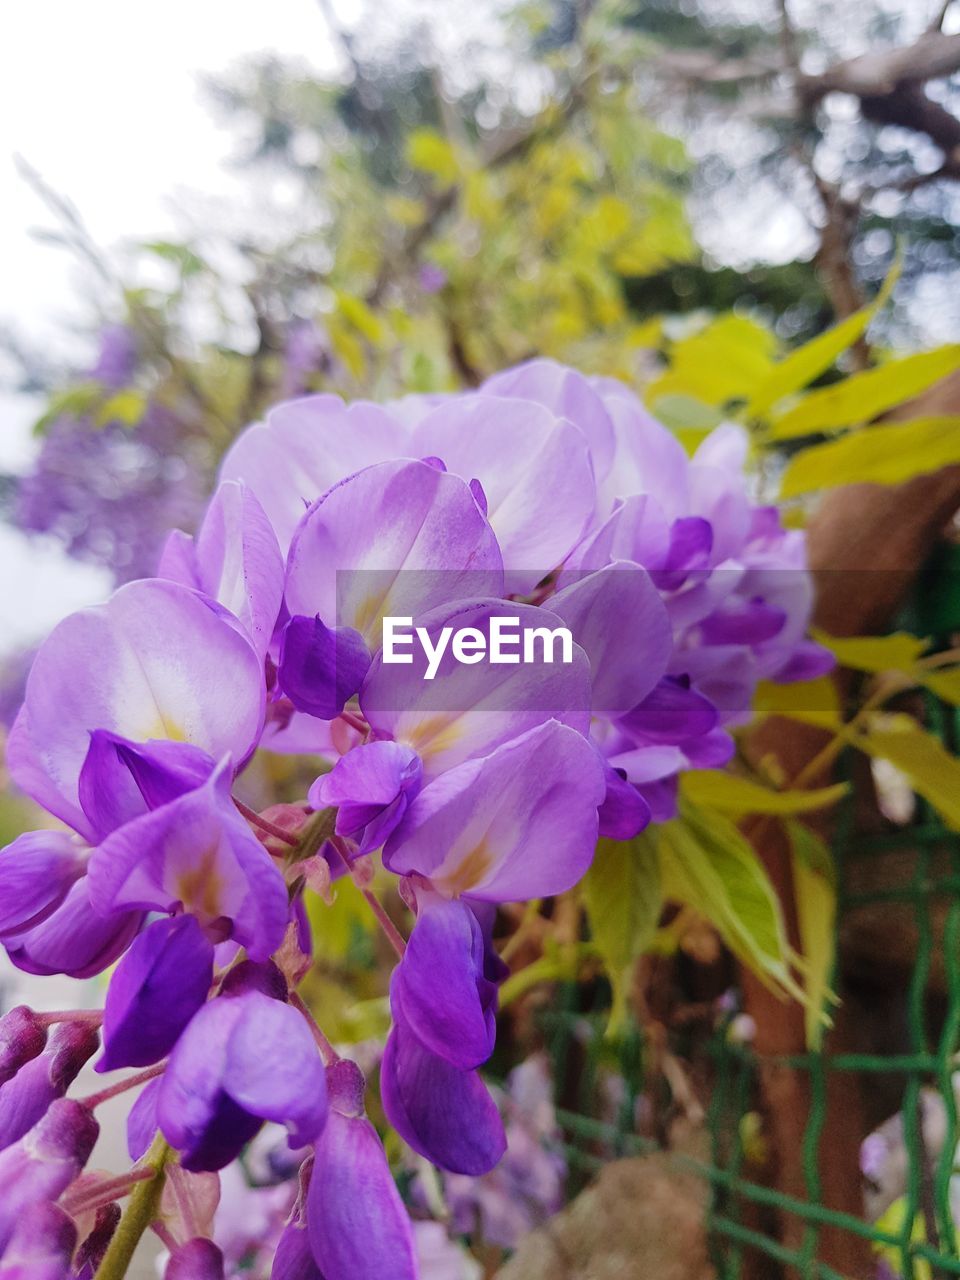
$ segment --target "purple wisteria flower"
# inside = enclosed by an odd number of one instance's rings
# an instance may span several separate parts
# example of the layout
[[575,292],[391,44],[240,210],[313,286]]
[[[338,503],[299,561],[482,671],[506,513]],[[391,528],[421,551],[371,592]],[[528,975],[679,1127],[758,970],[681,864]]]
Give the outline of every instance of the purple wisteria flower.
[[[196,536],[170,531],[154,577],[127,584],[105,604],[65,619],[37,651],[6,757],[14,782],[61,825],[22,835],[0,853],[0,940],[15,965],[35,974],[95,975],[115,963],[102,1013],[35,1015],[16,1009],[0,1021],[0,1276],[63,1276],[67,1240],[53,1206],[62,1196],[83,1223],[76,1280],[88,1280],[116,1228],[115,1203],[136,1185],[82,1172],[98,1128],[92,1113],[119,1088],[139,1087],[126,1134],[134,1162],[170,1144],[169,1195],[157,1220],[171,1278],[251,1275],[272,1249],[275,1280],[416,1280],[418,1238],[365,1103],[366,1080],[357,1065],[339,1057],[298,992],[321,921],[305,908],[305,891],[332,900],[335,878],[349,874],[363,890],[399,958],[388,988],[392,1025],[379,1063],[382,1112],[407,1147],[440,1169],[459,1210],[504,1246],[555,1202],[561,1174],[547,1136],[481,1078],[495,1046],[498,991],[507,971],[492,942],[498,907],[567,893],[589,869],[599,835],[624,840],[674,814],[680,774],[725,765],[760,680],[806,680],[828,669],[829,657],[805,638],[812,599],[802,536],[752,500],[745,476],[747,437],[735,426],[718,427],[691,458],[624,385],[536,359],[462,395],[412,396],[382,406],[319,394],[283,402],[234,441]],[[259,1188],[234,1163],[267,1125],[286,1127],[289,1145]],[[246,806],[275,776],[257,751],[295,754],[309,794],[272,795],[261,814]],[[79,1103],[64,1096],[101,1039],[100,1072],[136,1067],[136,1075]],[[400,930],[377,899],[371,857],[393,876],[415,922]],[[216,1209],[221,1174],[256,1198],[232,1225]],[[118,335],[97,377],[123,379],[130,360]],[[451,1244],[442,1265],[455,1275],[461,1260]]]

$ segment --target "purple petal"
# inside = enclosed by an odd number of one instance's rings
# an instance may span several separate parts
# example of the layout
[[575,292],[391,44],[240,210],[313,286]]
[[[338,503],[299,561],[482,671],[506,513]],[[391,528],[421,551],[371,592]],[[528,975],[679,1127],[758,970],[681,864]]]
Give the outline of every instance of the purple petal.
[[684,448],[672,433],[652,417],[637,397],[624,385],[613,386],[613,380],[606,380],[600,389],[604,406],[612,422],[616,444],[613,465],[599,486],[599,507],[601,514],[610,510],[616,500],[632,495],[654,493],[663,507],[674,517],[688,507],[687,493],[690,464]]
[[592,860],[598,829],[597,809],[606,793],[602,764],[590,743],[574,730],[551,720],[480,759],[455,767],[427,786],[414,801],[384,847],[384,863],[397,874],[422,873],[446,896],[468,895],[488,901],[520,901],[564,892],[579,880]]
[[312,1253],[306,1225],[295,1216],[285,1227],[276,1249],[271,1272],[271,1280],[324,1280]]
[[317,1143],[307,1202],[308,1231],[313,1255],[325,1280],[417,1280],[418,1272],[415,1260],[410,1222],[393,1181],[381,1142],[369,1120],[332,1111]]
[[73,1220],[64,1210],[49,1202],[38,1202],[25,1209],[17,1221],[0,1265],[0,1280],[68,1280],[73,1253],[77,1242],[77,1229]]
[[710,732],[718,724],[718,713],[712,702],[690,687],[689,682],[673,677],[667,677],[659,681],[656,688],[637,706],[619,719],[618,724],[633,736],[647,743],[675,744]]
[[402,1019],[425,1047],[465,1071],[486,1062],[493,1050],[496,1033],[495,1011],[496,987],[484,977],[484,942],[479,923],[470,908],[461,901],[450,901],[428,893],[419,895],[420,911],[403,958],[391,978],[391,1003],[398,1021]]
[[9,741],[7,761],[16,783],[42,806],[89,838],[93,832],[79,804],[78,783],[93,729],[106,729],[134,742],[169,739],[191,743],[217,760],[228,752],[242,762],[256,745],[263,723],[264,691],[261,666],[247,638],[202,596],[175,583],[149,580],[130,583],[117,591],[105,605],[79,611],[60,623],[40,647],[28,679],[25,702]]
[[91,905],[89,876],[85,876],[73,885],[60,907],[38,925],[22,934],[6,937],[4,944],[11,962],[25,972],[45,976],[61,973],[76,978],[89,978],[109,967],[127,948],[141,926],[141,911],[121,911],[103,915]]
[[665,591],[675,591],[683,584],[691,572],[707,566],[713,542],[713,529],[709,521],[699,517],[684,517],[675,520],[671,527],[669,548],[664,562],[652,575],[657,587]]
[[706,645],[759,645],[777,636],[783,629],[786,619],[785,611],[760,599],[752,599],[728,604],[703,620],[700,625],[700,633]]
[[127,1149],[130,1159],[134,1162],[139,1161],[146,1153],[153,1141],[159,1127],[157,1113],[158,1102],[162,1078],[157,1078],[150,1081],[141,1091],[130,1111],[127,1122]]
[[802,641],[794,650],[783,666],[778,669],[773,677],[778,683],[789,683],[813,680],[829,674],[836,668],[836,658],[830,651],[811,641]]
[[166,803],[203,783],[213,771],[214,762],[204,751],[185,743],[156,741],[140,745],[103,730],[95,730],[90,736],[90,746],[80,774],[78,793],[83,810],[99,841],[126,822]]
[[45,830],[23,834],[0,853],[0,936],[26,931],[45,920],[61,905],[70,889],[83,873],[84,866],[81,851],[75,839],[65,832]]
[[[567,569],[583,572],[601,569],[615,561],[635,562],[650,570],[660,568],[666,561],[670,543],[670,525],[657,499],[648,494],[632,495],[618,502],[603,524],[584,539],[567,560]],[[561,586],[566,585],[567,577],[563,573],[559,580]]]
[[595,503],[594,475],[586,438],[578,428],[541,405],[525,400],[485,394],[459,397],[436,408],[414,431],[415,450],[441,456],[449,469],[471,483],[476,477],[482,486],[488,518],[502,550],[509,592],[529,593],[572,550],[593,515]]
[[196,1238],[182,1245],[177,1246],[172,1253],[165,1269],[164,1280],[224,1280],[224,1260],[222,1252],[210,1239]]
[[597,480],[602,480],[610,470],[614,458],[615,441],[613,424],[604,402],[583,375],[550,359],[535,359],[494,375],[483,384],[482,392],[497,396],[531,400],[552,410],[558,417],[567,419],[581,431],[588,443]]
[[608,765],[606,771],[607,789],[605,799],[599,810],[599,834],[604,837],[620,840],[629,840],[648,825],[651,819],[649,806],[636,789],[621,772]]
[[193,914],[216,942],[231,937],[246,947],[252,959],[263,960],[280,946],[289,916],[287,891],[280,871],[234,807],[230,795],[231,773],[228,762],[222,762],[203,786],[127,824],[104,841],[91,857],[89,872],[92,898],[98,910],[105,914],[123,907],[170,912],[181,909]]
[[[544,662],[544,648],[537,643],[535,663],[485,661],[471,666],[459,661],[449,644],[431,681],[426,679],[427,661],[423,646],[418,643],[409,665],[388,665],[379,654],[371,667],[360,697],[361,706],[375,732],[412,745],[423,761],[425,777],[434,777],[471,758],[488,755],[496,748],[552,718],[584,733],[589,729],[591,695],[589,661],[582,648],[572,645],[572,662],[552,661]],[[481,633],[488,650],[499,619],[517,619],[506,635],[526,634],[536,628],[559,629],[565,622],[545,609],[523,604],[484,600],[443,607],[417,620],[435,647],[444,628],[456,632],[469,627]],[[520,657],[517,645],[510,655]]]
[[167,1055],[208,994],[213,978],[214,948],[192,916],[185,915],[153,923],[139,935],[114,972],[107,993],[103,1028],[104,1052],[96,1068],[100,1072],[126,1067],[149,1066]]
[[568,585],[549,601],[549,607],[568,624],[577,643],[585,649],[591,661],[594,714],[620,715],[645,698],[665,671],[674,644],[670,624],[662,601],[648,574],[636,564],[617,562]]
[[329,625],[351,626],[362,635],[372,652],[380,646],[382,616],[416,616],[452,599],[502,594],[502,557],[493,532],[464,480],[417,461],[402,460],[376,464],[339,483],[312,507],[301,522],[289,553],[285,600],[292,615],[319,616]]
[[281,645],[278,677],[280,686],[296,709],[325,720],[337,717],[347,702],[358,690],[370,664],[370,654],[361,636],[350,627],[328,629],[319,617],[294,615],[284,629]]
[[439,1167],[450,1172],[479,1176],[496,1166],[507,1146],[499,1111],[477,1072],[460,1070],[425,1048],[402,1022],[395,1025],[388,1038],[381,1066],[381,1094],[385,1112],[392,1126],[413,1149]]
[[88,1159],[98,1136],[99,1126],[90,1111],[80,1103],[69,1099],[57,1099],[37,1124],[18,1142],[0,1153],[0,1255],[6,1249],[25,1210],[42,1201],[55,1201],[80,1173]]
[[284,403],[269,411],[266,422],[245,429],[228,451],[221,466],[222,478],[242,481],[258,499],[279,538],[282,551],[287,549],[305,508],[345,477],[371,464],[406,454],[405,431],[399,420],[377,405],[361,401],[347,406],[337,395],[316,395]]
[[359,843],[362,853],[380,846],[401,819],[410,800],[420,789],[423,771],[421,760],[413,749],[403,744],[383,741],[369,743],[355,748],[339,760],[331,772],[320,777],[311,787],[308,798],[315,810],[328,806],[337,808],[336,831],[342,835],[352,835],[368,827]]
[[0,1150],[8,1147],[26,1134],[42,1117],[56,1098],[63,1097],[83,1067],[100,1045],[97,1030],[83,1023],[67,1022],[58,1025],[52,1033],[44,1051],[23,1067],[15,1077],[0,1087]]
[[40,1015],[22,1004],[11,1009],[0,1018],[0,1087],[12,1079],[23,1066],[38,1056],[43,1050],[47,1041],[47,1030]]

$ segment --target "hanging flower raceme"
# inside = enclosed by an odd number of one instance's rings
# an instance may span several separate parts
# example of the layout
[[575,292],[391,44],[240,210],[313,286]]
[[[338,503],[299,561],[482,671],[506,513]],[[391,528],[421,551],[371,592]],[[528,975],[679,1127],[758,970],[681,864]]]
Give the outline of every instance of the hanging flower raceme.
[[[0,853],[0,939],[14,963],[30,973],[89,977],[115,964],[102,1010],[40,1015],[16,1008],[0,1020],[0,1276],[84,1277],[111,1257],[120,1203],[159,1176],[168,1186],[155,1207],[169,1277],[230,1275],[239,1255],[212,1236],[220,1176],[267,1125],[288,1131],[280,1180],[300,1171],[274,1235],[276,1280],[415,1280],[418,1241],[365,1102],[366,1081],[358,1066],[339,1057],[296,990],[310,964],[309,889],[329,898],[338,875],[355,878],[399,957],[388,988],[392,1023],[378,1071],[383,1114],[408,1147],[454,1180],[488,1173],[508,1144],[499,1107],[479,1073],[494,1052],[499,985],[507,972],[491,941],[498,907],[566,893],[588,871],[599,835],[625,840],[672,813],[682,770],[723,766],[760,680],[806,679],[827,669],[826,655],[805,639],[811,596],[800,532],[783,530],[775,510],[752,503],[744,476],[746,437],[721,426],[690,457],[626,387],[539,359],[503,373],[472,393],[348,405],[330,394],[286,402],[237,437],[196,536],[171,531],[155,578],[123,586],[105,605],[73,614],[41,645],[9,743],[7,764],[16,783],[61,825],[23,835]],[[238,780],[259,747],[326,761],[305,797],[255,813],[236,796]],[[138,1087],[128,1122],[129,1176],[85,1171],[102,1101]],[[399,930],[370,887],[372,854],[397,881],[411,924]],[[79,1102],[65,1096],[103,1038],[96,1070],[135,1072]]]

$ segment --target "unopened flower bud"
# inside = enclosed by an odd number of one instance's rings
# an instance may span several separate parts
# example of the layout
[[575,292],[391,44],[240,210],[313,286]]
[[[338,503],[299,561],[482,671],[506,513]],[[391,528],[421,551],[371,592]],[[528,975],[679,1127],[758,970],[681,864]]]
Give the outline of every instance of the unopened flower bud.
[[77,1230],[73,1221],[65,1211],[52,1203],[40,1201],[26,1208],[17,1221],[0,1265],[0,1280],[66,1280],[70,1272],[70,1263],[77,1239]]
[[53,1101],[64,1096],[84,1065],[99,1047],[98,1031],[85,1022],[64,1022],[56,1026],[44,1051],[25,1065],[15,1077],[0,1087],[0,1151],[22,1137],[39,1121]]
[[79,1102],[68,1099],[55,1100],[40,1121],[19,1141],[0,1153],[0,1252],[6,1248],[25,1209],[40,1202],[56,1200],[77,1177],[88,1160],[99,1133],[99,1125],[89,1110]]
[[[121,1219],[122,1213],[119,1204],[112,1202],[101,1206],[96,1210],[93,1223],[78,1249],[75,1264],[75,1280],[93,1280]],[[81,1219],[81,1230],[84,1229]]]
[[0,1087],[14,1077],[20,1068],[40,1054],[47,1042],[47,1032],[39,1015],[25,1006],[17,1006],[0,1018]]

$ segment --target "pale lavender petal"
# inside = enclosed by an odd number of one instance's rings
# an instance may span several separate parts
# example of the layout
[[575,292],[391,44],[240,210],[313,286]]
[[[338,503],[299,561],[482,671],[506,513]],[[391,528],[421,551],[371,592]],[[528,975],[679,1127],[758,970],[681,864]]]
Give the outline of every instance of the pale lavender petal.
[[217,758],[228,752],[242,762],[255,746],[263,723],[264,693],[261,666],[248,640],[199,594],[172,582],[146,579],[120,588],[106,604],[75,613],[58,625],[39,649],[27,682],[25,704],[8,749],[8,764],[15,781],[39,803],[89,838],[92,830],[79,805],[79,777],[93,729],[105,729],[136,742],[165,739],[186,742]]
[[577,643],[584,648],[591,662],[594,714],[619,715],[633,707],[651,691],[665,671],[672,649],[673,639],[667,612],[648,574],[636,564],[619,562],[576,580],[549,600],[549,607],[568,624]]
[[485,500],[487,516],[503,552],[508,592],[527,593],[563,560],[577,542],[594,513],[595,483],[587,442],[580,430],[538,403],[485,394],[460,397],[437,408],[415,430],[413,439],[417,454],[436,454],[453,471],[467,481],[479,480]]
[[0,1264],[0,1280],[67,1280],[71,1273],[70,1265],[77,1242],[77,1228],[72,1218],[62,1209],[50,1202],[39,1201],[27,1208],[18,1218]]
[[[420,788],[423,772],[421,760],[412,748],[400,743],[376,741],[355,748],[339,760],[331,772],[318,778],[311,788],[307,798],[314,809],[337,807],[336,830],[338,834],[353,835],[369,824],[376,822],[375,838],[382,843],[405,812],[407,805]],[[360,848],[367,847],[364,839]]]
[[241,434],[225,455],[221,468],[221,478],[242,481],[255,494],[276,531],[282,550],[286,551],[305,509],[342,479],[375,462],[410,454],[400,416],[393,416],[381,406],[361,401],[346,406],[338,396],[323,394],[290,401],[271,410],[265,423],[251,426]]
[[127,1149],[130,1159],[135,1162],[141,1159],[147,1152],[159,1128],[157,1112],[159,1095],[162,1081],[161,1077],[152,1080],[142,1089],[130,1111],[127,1122]]
[[[545,646],[536,641],[534,662],[494,663],[488,660],[472,665],[460,662],[449,644],[431,681],[426,679],[427,659],[419,642],[411,649],[412,663],[405,665],[388,665],[379,654],[371,667],[360,696],[361,708],[375,731],[413,746],[422,758],[426,777],[433,777],[466,760],[483,755],[552,718],[585,733],[589,726],[591,696],[589,659],[578,645],[572,645],[572,663],[562,662],[559,643],[552,662],[545,661]],[[515,635],[543,627],[551,631],[564,627],[564,621],[546,609],[523,604],[481,600],[440,608],[418,619],[435,646],[444,627],[457,631],[469,627],[480,632],[489,652],[495,619],[518,619],[508,632]],[[520,645],[504,650],[519,659]]]
[[372,651],[380,648],[382,616],[415,616],[454,598],[502,594],[502,557],[494,534],[464,480],[418,461],[401,460],[374,465],[340,483],[311,508],[299,526],[288,557],[286,603],[292,615],[319,616],[329,625],[349,626],[361,634]]

